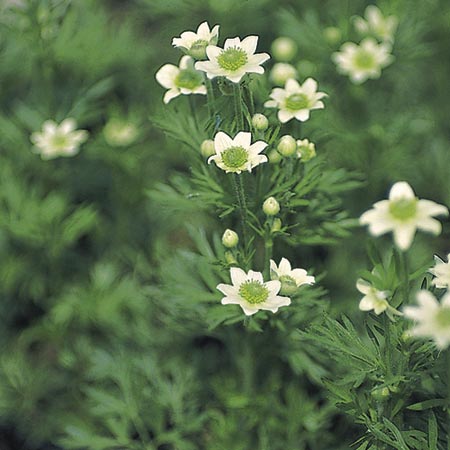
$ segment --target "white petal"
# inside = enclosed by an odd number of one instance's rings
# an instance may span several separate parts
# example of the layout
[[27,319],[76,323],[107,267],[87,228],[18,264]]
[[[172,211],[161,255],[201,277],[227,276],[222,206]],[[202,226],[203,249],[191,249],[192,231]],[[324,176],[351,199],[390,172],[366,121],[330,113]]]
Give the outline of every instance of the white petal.
[[428,291],[424,290],[422,290],[417,293],[416,297],[419,304],[421,308],[427,311],[432,311],[436,310],[439,306],[439,304],[437,300],[433,294]]
[[292,269],[291,275],[294,279],[298,287],[299,286],[306,284],[313,284],[315,283],[315,279],[313,276],[309,276],[307,275],[307,271],[303,269],[298,268],[293,270]]
[[237,296],[238,294],[238,290],[235,286],[221,283],[222,284],[217,285],[216,289],[217,289],[221,292],[227,296]]
[[247,274],[248,279],[258,281],[261,283],[263,283],[263,276],[261,272],[257,272],[252,270],[249,270],[248,275]]
[[285,123],[292,119],[294,116],[291,112],[284,110],[279,110],[278,113],[278,118],[281,123]]
[[361,300],[359,304],[359,309],[363,311],[369,311],[373,309],[374,307],[372,299],[368,296],[364,296]]
[[172,99],[180,95],[180,91],[177,89],[169,89],[165,94],[163,100],[165,104],[169,103]]
[[278,105],[279,104],[275,101],[273,100],[269,100],[264,103],[264,107],[269,108],[276,108]]
[[235,137],[233,140],[233,144],[236,146],[240,146],[244,148],[245,149],[249,149],[249,148],[251,144],[251,133],[247,132],[239,132]]
[[270,298],[265,302],[262,304],[261,309],[268,310],[272,311],[273,313],[277,312],[279,308],[283,306],[287,306],[291,304],[291,299],[288,297],[278,296],[274,296],[276,297]]
[[272,273],[277,276],[279,276],[278,273],[278,268],[274,260],[271,259],[270,262],[270,272],[272,276]]
[[278,294],[281,288],[281,282],[278,280],[273,280],[266,282],[265,285],[269,291],[271,297],[272,296]]
[[158,83],[167,89],[171,89],[171,88],[175,87],[175,80],[178,75],[180,71],[179,68],[174,65],[170,64],[166,64],[159,69],[155,76]]
[[417,221],[417,227],[423,231],[429,232],[435,235],[441,234],[442,228],[441,224],[438,220],[426,217]]
[[55,133],[57,128],[57,124],[53,121],[52,120],[48,120],[44,122],[42,126],[43,131],[45,134],[49,134],[51,135]]
[[309,78],[302,84],[302,88],[303,92],[309,96],[313,95],[317,90],[317,83],[313,78]]
[[260,141],[256,141],[258,142],[253,143],[248,149],[250,155],[255,156],[263,151],[268,145],[266,142]]
[[241,73],[233,74],[229,74],[225,75],[227,79],[233,82],[234,83],[239,83],[244,76],[245,75],[245,71],[241,71]]
[[248,58],[248,64],[253,66],[254,65],[260,65],[270,59],[270,55],[266,53],[262,53],[258,54],[252,55]]
[[292,93],[299,92],[301,89],[299,84],[296,79],[290,78],[292,79],[288,79],[285,84],[285,89],[288,93]]
[[361,278],[357,280],[356,287],[360,293],[361,292],[363,294],[368,294],[369,290],[370,292],[371,287],[370,283],[369,283]]
[[72,118],[68,118],[61,122],[61,123],[58,128],[61,131],[65,134],[67,134],[71,132],[76,129],[76,120]]
[[241,42],[239,37],[235,37],[237,38],[230,38],[225,41],[224,48],[225,50],[231,47],[239,47],[241,46]]
[[223,132],[219,132],[215,135],[214,140],[214,145],[215,149],[218,154],[227,149],[234,146],[234,143],[230,136]]
[[395,243],[400,249],[404,251],[408,249],[411,245],[413,241],[415,232],[416,232],[416,227],[414,223],[402,223],[395,226],[393,230],[394,238]]
[[208,39],[210,34],[210,31],[207,20],[199,25],[197,32],[198,37],[205,39]]
[[245,315],[250,316],[256,313],[260,308],[256,306],[249,304],[240,303],[240,305],[243,310]]
[[246,73],[252,73],[263,74],[265,70],[264,69],[262,66],[256,65],[246,65],[244,68]]
[[410,185],[406,182],[396,182],[392,187],[389,194],[389,200],[408,199],[414,199],[415,197],[414,191],[412,189]]
[[206,53],[209,59],[212,60],[216,60],[218,56],[222,53],[223,50],[217,46],[209,45],[206,47]]
[[244,38],[240,44],[240,46],[247,54],[248,55],[252,55],[255,53],[258,41],[258,36],[246,36],[248,37]]
[[290,263],[287,259],[283,257],[280,262],[279,265],[279,272],[283,275],[289,274],[291,272],[292,268]]
[[433,216],[440,215],[448,215],[448,210],[446,206],[438,204],[432,201],[428,200],[419,200],[417,206],[418,210],[421,215]]
[[304,122],[308,120],[310,116],[310,112],[308,109],[304,109],[295,112],[294,117],[298,120],[302,122]]
[[239,286],[248,279],[247,275],[242,269],[235,267],[231,267],[230,272],[231,280],[234,286]]

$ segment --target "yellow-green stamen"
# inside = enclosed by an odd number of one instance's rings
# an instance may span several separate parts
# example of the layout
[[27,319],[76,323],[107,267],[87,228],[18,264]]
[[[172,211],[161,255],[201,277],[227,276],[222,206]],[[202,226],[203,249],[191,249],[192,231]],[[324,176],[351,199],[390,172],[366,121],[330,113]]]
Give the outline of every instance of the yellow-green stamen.
[[251,280],[240,285],[239,291],[239,295],[250,304],[258,304],[262,303],[268,299],[269,293],[268,288],[260,282],[255,280]]

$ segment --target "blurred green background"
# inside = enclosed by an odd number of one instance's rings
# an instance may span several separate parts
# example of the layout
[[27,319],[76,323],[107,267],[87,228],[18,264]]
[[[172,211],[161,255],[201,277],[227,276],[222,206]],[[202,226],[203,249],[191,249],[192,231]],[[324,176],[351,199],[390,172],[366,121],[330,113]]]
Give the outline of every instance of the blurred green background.
[[[350,17],[363,14],[368,2],[360,0],[126,0],[1,0],[0,9],[0,317],[0,449],[23,449],[268,450],[347,450],[362,429],[336,410],[320,383],[322,375],[334,371],[295,342],[294,329],[287,334],[277,328],[247,336],[239,325],[211,331],[202,315],[206,302],[218,296],[189,270],[203,264],[208,272],[208,247],[205,237],[202,256],[197,255],[185,224],[211,232],[216,219],[204,213],[166,208],[149,191],[170,181],[176,173],[189,174],[190,162],[182,145],[156,128],[154,118],[164,114],[163,92],[153,76],[164,63],[178,63],[180,53],[170,45],[172,38],[205,22],[220,24],[220,44],[226,37],[259,35],[258,50],[270,52],[271,43],[277,36],[290,36],[300,47],[295,61],[302,79],[312,75],[329,95],[326,108],[303,127],[331,168],[349,170],[362,184],[342,197],[345,207],[355,218],[386,194],[394,181],[407,180],[419,196],[450,206],[450,86],[450,5],[448,0],[390,0],[376,3],[385,14],[398,16],[399,25],[393,50],[396,60],[380,77],[357,87],[337,72],[330,58],[344,41],[356,40]],[[322,274],[320,295],[326,295],[335,314],[345,311],[358,318],[355,284],[358,270],[367,268],[365,245],[368,238],[365,230],[355,229],[332,246],[314,245],[303,250],[309,266]],[[31,151],[30,135],[48,119],[59,121],[72,116],[91,136],[76,157],[44,161]],[[418,236],[411,261],[417,267],[450,250],[448,221],[440,238]],[[124,146],[104,130],[111,119],[134,126],[137,138]],[[336,26],[341,34],[332,43],[323,31]],[[385,248],[391,247],[390,237],[380,241]]]

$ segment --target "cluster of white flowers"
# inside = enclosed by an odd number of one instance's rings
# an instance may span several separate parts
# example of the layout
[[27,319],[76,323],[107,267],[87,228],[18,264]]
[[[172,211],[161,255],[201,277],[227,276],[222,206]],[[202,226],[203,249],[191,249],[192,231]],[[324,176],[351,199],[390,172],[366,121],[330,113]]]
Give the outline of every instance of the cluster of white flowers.
[[276,313],[280,307],[290,305],[291,301],[290,297],[280,295],[278,294],[291,295],[295,294],[298,288],[305,284],[312,284],[316,281],[313,276],[308,276],[304,269],[292,269],[290,263],[286,258],[282,258],[278,267],[272,259],[270,262],[271,281],[264,281],[262,273],[250,270],[247,274],[243,269],[235,267],[230,268],[230,274],[232,285],[220,283],[216,288],[226,296],[222,298],[221,303],[225,305],[230,304],[235,304],[239,305],[247,316],[253,315],[260,310],[266,310]]
[[352,42],[347,42],[342,45],[339,52],[335,52],[332,56],[332,60],[336,63],[339,72],[348,75],[353,83],[360,84],[370,78],[372,79],[379,78],[381,74],[381,70],[393,62],[394,58],[391,53],[394,36],[397,25],[397,19],[393,16],[385,18],[379,9],[373,5],[366,7],[365,18],[357,17],[354,22],[355,27],[362,35],[367,36],[361,41],[359,45]]

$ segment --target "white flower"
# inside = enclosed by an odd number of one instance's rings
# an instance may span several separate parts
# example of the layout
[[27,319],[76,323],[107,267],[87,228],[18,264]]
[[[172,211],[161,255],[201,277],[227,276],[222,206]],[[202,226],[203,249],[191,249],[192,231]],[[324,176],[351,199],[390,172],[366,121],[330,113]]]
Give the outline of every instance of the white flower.
[[219,284],[216,288],[226,296],[221,301],[222,304],[239,304],[247,316],[255,314],[259,310],[267,310],[276,313],[280,307],[290,305],[291,301],[290,298],[277,295],[280,291],[281,285],[280,281],[275,280],[264,282],[262,274],[251,270],[247,273],[239,268],[234,267],[230,269],[232,285],[224,284]]
[[238,174],[246,170],[250,172],[253,168],[262,163],[267,162],[268,158],[264,155],[260,155],[260,152],[264,150],[268,144],[262,141],[257,141],[251,145],[251,133],[247,132],[239,132],[233,139],[224,132],[219,132],[215,135],[214,144],[216,154],[212,156],[207,160],[209,165],[213,160],[218,167],[227,172],[233,172]]
[[193,59],[186,55],[180,59],[179,67],[169,64],[162,66],[156,74],[156,80],[164,87],[169,90],[165,94],[163,102],[167,104],[174,98],[180,95],[199,94],[206,95],[207,91],[205,86],[203,84],[203,77],[201,73],[194,69],[193,63]]
[[273,260],[270,260],[270,272],[272,280],[279,280],[281,283],[281,292],[284,294],[291,295],[295,293],[300,286],[306,284],[310,285],[315,283],[315,277],[308,275],[306,270],[298,268],[292,269],[290,262],[286,258],[282,258],[278,267]]
[[435,277],[432,282],[437,288],[450,288],[450,252],[447,256],[447,264],[442,260],[436,256],[435,257],[436,264],[433,268],[428,271],[433,274]]
[[209,45],[217,45],[219,30],[219,25],[214,26],[211,31],[207,22],[203,22],[198,28],[196,33],[191,31],[187,31],[182,33],[179,38],[173,38],[172,43],[173,46],[181,48],[192,57],[196,59],[206,59],[206,47]]
[[359,303],[359,309],[362,311],[367,311],[374,310],[375,314],[379,315],[386,310],[389,306],[388,300],[386,300],[388,295],[386,291],[380,291],[376,289],[369,283],[362,279],[358,279],[356,285],[358,291],[365,295],[364,296]]
[[315,144],[311,142],[307,139],[302,139],[304,140],[298,140],[296,141],[297,149],[297,157],[302,159],[303,162],[306,162],[310,160],[316,156]]
[[32,133],[30,138],[31,142],[35,145],[34,152],[40,154],[42,159],[49,160],[61,156],[73,156],[78,153],[80,145],[86,141],[89,133],[85,130],[76,130],[77,125],[75,119],[71,118],[67,118],[59,125],[52,120],[48,120],[43,123],[42,131]]
[[274,88],[270,94],[271,100],[265,102],[264,106],[270,108],[278,108],[278,118],[281,123],[285,123],[294,118],[302,122],[308,120],[310,115],[311,110],[324,108],[324,103],[319,100],[328,95],[322,92],[317,92],[317,83],[313,78],[309,78],[301,85],[294,79],[287,80],[284,89],[278,88]]
[[381,69],[387,66],[393,62],[394,58],[390,53],[391,49],[391,45],[386,43],[378,44],[373,38],[366,38],[358,45],[351,42],[344,43],[341,47],[339,52],[333,53],[332,58],[336,65],[340,73],[349,75],[351,81],[356,84],[360,84],[371,78],[379,78],[381,74]]
[[398,19],[394,16],[384,17],[379,8],[374,5],[369,5],[365,11],[365,16],[366,20],[360,17],[355,17],[354,22],[355,27],[358,32],[364,35],[371,34],[383,41],[393,42],[396,29],[398,24]]
[[225,77],[235,83],[239,83],[243,76],[247,73],[256,73],[260,74],[264,73],[264,68],[260,66],[271,57],[266,53],[255,54],[255,52],[258,40],[258,36],[248,36],[241,41],[238,37],[226,40],[224,46],[224,50],[214,45],[208,45],[205,50],[210,61],[204,61],[196,62],[195,67],[197,69],[206,72],[207,77],[211,79],[220,76]]
[[443,349],[447,348],[450,343],[450,293],[448,292],[443,296],[440,304],[431,292],[422,289],[417,295],[417,299],[419,306],[408,306],[403,309],[405,317],[414,320],[416,323],[415,327],[410,331],[411,335],[415,336],[432,338],[435,342],[438,348]]
[[378,236],[393,230],[395,244],[402,250],[407,250],[411,245],[417,228],[424,231],[432,233],[436,235],[440,233],[442,228],[440,222],[432,218],[432,216],[441,215],[447,215],[448,211],[447,207],[428,200],[419,200],[415,195],[410,185],[405,182],[397,182],[392,187],[389,194],[389,199],[376,202],[373,209],[365,212],[360,218],[361,225],[369,225],[369,231],[373,236]]

